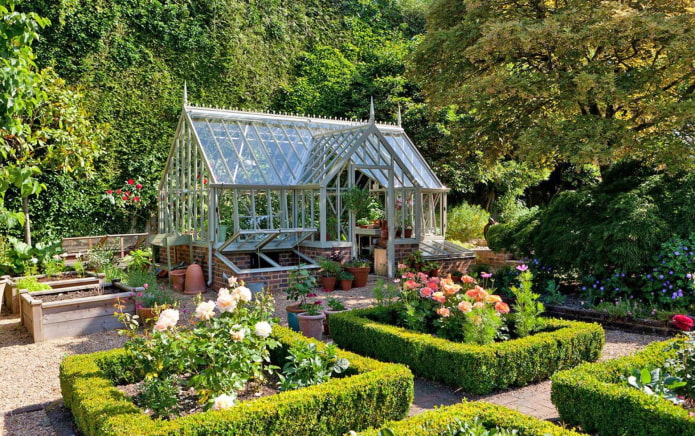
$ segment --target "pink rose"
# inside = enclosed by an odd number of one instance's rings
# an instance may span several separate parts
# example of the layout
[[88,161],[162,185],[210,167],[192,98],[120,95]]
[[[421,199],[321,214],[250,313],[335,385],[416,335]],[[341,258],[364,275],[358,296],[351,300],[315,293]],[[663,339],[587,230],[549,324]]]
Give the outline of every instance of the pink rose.
[[671,321],[678,329],[686,331],[690,331],[693,327],[694,323],[693,319],[685,315],[678,314],[674,315]]
[[440,303],[444,303],[446,300],[446,299],[445,295],[441,292],[436,292],[432,294],[432,299]]
[[437,314],[443,317],[449,317],[450,315],[450,309],[446,307],[441,307],[436,310],[436,312]]

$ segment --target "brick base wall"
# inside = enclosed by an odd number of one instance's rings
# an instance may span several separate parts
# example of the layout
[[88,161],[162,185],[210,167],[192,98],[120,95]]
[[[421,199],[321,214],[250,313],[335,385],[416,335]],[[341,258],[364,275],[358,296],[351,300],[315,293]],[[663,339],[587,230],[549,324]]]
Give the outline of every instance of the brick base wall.
[[519,262],[510,254],[503,251],[499,252],[493,251],[486,247],[478,247],[473,249],[476,256],[475,264],[479,264],[488,265],[492,267],[499,268],[507,266],[514,266]]

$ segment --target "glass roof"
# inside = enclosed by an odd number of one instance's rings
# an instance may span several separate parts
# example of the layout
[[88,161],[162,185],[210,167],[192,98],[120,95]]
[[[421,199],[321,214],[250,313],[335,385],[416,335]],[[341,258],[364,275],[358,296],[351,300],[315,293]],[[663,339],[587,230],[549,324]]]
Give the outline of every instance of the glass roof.
[[305,118],[292,116],[186,107],[186,112],[209,167],[213,182],[218,184],[291,186],[310,185],[326,183],[349,161],[358,167],[367,167],[362,171],[384,186],[388,185],[388,169],[392,157],[396,160],[395,171],[395,188],[419,186],[426,189],[446,189],[437,178],[405,133],[400,127],[338,120]]

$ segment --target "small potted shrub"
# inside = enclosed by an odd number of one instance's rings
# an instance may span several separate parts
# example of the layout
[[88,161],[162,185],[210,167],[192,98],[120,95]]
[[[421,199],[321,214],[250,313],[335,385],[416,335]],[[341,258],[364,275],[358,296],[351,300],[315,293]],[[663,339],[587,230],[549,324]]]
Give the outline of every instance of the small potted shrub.
[[340,282],[342,290],[347,290],[345,291],[352,289],[353,281],[355,277],[353,274],[345,270],[342,270],[338,275],[338,279]]
[[438,277],[439,273],[440,264],[436,262],[428,262],[424,265],[423,270],[423,272],[427,273],[430,277]]
[[135,300],[136,312],[144,324],[145,323],[154,320],[161,311],[174,305],[176,301],[171,293],[169,292],[161,285],[151,286],[147,283],[143,283],[142,290],[137,289]]
[[324,330],[324,334],[330,335],[329,322],[330,315],[348,310],[344,304],[339,300],[335,298],[329,298],[327,303],[329,307],[328,309],[324,310],[325,318],[323,322]]
[[366,286],[371,263],[368,259],[354,258],[351,261],[347,262],[343,265],[345,270],[354,275],[353,287],[362,287]]
[[303,312],[298,314],[297,317],[300,331],[306,336],[321,340],[323,332],[323,324],[325,317],[325,315],[322,310],[321,301],[318,300],[313,303],[301,305]]
[[340,263],[332,259],[324,257],[317,258],[317,264],[321,267],[320,275],[321,281],[321,286],[323,290],[332,291],[335,289],[336,279],[337,281],[338,276],[342,270],[342,267]]
[[317,287],[316,279],[313,273],[306,269],[301,268],[301,265],[289,272],[288,279],[288,287],[286,291],[286,298],[297,303],[286,306],[288,324],[290,328],[296,331],[300,331],[297,315],[305,311],[300,307],[306,304],[306,297],[312,295]]

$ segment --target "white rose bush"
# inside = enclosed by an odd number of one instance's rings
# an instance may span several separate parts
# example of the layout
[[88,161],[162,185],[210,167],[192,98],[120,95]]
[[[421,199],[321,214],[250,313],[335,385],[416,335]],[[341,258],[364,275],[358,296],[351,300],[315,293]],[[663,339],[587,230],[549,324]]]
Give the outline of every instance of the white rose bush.
[[234,403],[232,399],[236,391],[242,389],[250,382],[264,382],[267,375],[278,368],[270,364],[270,350],[280,344],[271,337],[272,325],[278,320],[272,319],[273,299],[269,293],[261,293],[254,299],[250,290],[244,286],[243,281],[230,281],[231,289],[220,289],[216,300],[198,301],[191,325],[182,326],[179,322],[179,310],[169,309],[162,311],[152,331],[145,331],[144,335],[132,336],[125,346],[138,368],[144,372],[145,379],[162,381],[175,379],[181,389],[194,389],[200,403],[207,409],[213,408],[220,409],[229,407]]

